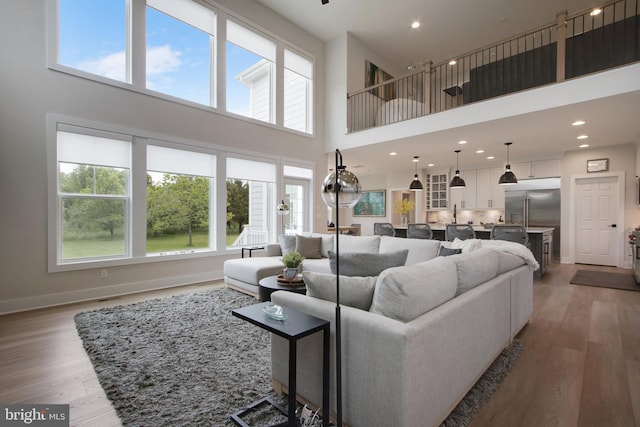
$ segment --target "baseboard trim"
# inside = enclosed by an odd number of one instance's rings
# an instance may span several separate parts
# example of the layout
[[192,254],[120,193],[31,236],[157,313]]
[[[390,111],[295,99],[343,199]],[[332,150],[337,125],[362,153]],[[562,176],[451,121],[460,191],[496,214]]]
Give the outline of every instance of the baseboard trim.
[[210,271],[212,272],[194,274],[128,283],[105,287],[98,287],[74,291],[57,293],[37,296],[0,301],[0,315],[51,307],[70,304],[143,292],[195,284],[198,283],[223,280],[223,271]]

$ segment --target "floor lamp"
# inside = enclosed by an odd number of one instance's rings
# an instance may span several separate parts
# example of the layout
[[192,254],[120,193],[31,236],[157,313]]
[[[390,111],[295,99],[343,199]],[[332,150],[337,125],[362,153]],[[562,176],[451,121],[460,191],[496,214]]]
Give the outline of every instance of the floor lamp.
[[[327,176],[323,182],[321,194],[324,201],[330,208],[350,207],[354,206],[358,201],[361,195],[361,188],[357,177],[352,173],[346,170],[346,166],[342,165],[342,155],[338,149],[335,150],[335,170]],[[335,228],[336,238],[335,244],[336,262],[336,298],[335,321],[335,354],[336,360],[335,364],[336,374],[336,404],[337,426],[342,427],[342,391],[341,358],[341,336],[340,293],[339,281],[340,273],[339,268],[340,264],[339,259],[339,211],[336,210]]]
[[286,216],[289,212],[289,206],[282,200],[281,204],[278,204],[276,210],[277,208],[277,214],[281,217],[282,225],[282,234],[286,234],[285,220],[284,216]]

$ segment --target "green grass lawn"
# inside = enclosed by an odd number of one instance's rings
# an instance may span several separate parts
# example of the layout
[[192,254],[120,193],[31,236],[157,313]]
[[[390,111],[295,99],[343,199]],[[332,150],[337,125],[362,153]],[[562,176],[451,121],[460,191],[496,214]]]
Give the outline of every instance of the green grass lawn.
[[[108,240],[98,240],[71,240],[63,242],[63,259],[70,259],[88,257],[98,257],[124,254],[124,239]],[[188,246],[188,233],[181,234],[167,235],[158,237],[148,238],[146,246],[147,253],[154,253],[170,251],[191,250],[205,248],[209,247],[208,240],[208,232],[193,232],[193,246]],[[238,232],[229,232],[226,236],[226,243],[229,247],[238,236]]]

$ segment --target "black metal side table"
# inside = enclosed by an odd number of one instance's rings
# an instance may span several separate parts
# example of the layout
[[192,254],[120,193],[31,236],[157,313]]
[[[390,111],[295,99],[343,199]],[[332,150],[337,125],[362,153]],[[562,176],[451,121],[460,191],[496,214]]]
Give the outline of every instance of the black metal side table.
[[252,258],[252,252],[256,250],[263,250],[264,248],[264,246],[254,246],[250,247],[242,247],[241,250],[241,257],[244,258],[245,258],[245,251],[248,252],[250,258],[251,256]]
[[272,319],[262,309],[273,303],[267,302],[257,304],[232,310],[232,315],[240,318],[288,340],[289,344],[289,380],[288,411],[284,411],[280,406],[275,404],[269,396],[261,399],[244,409],[231,415],[232,420],[238,425],[244,427],[250,427],[239,418],[247,412],[260,405],[267,402],[288,416],[288,426],[299,426],[295,415],[296,407],[296,392],[297,340],[317,332],[323,331],[323,396],[322,409],[324,426],[329,427],[329,380],[330,322],[302,313],[290,308],[282,307],[287,319],[281,320]]

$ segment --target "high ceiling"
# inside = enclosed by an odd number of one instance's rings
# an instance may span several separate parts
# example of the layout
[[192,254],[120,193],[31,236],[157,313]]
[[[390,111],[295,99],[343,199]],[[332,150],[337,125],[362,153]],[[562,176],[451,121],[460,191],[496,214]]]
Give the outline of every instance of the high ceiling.
[[[438,63],[471,51],[554,22],[557,13],[566,10],[570,15],[588,10],[605,2],[596,0],[549,0],[527,1],[499,0],[468,1],[454,0],[331,0],[324,6],[320,0],[256,0],[323,41],[330,41],[348,32],[402,70],[409,62],[430,60]],[[431,161],[439,166],[455,163],[454,149],[462,149],[460,167],[496,166],[502,164],[505,156],[504,141],[513,141],[511,162],[561,156],[564,151],[578,149],[577,135],[582,132],[590,134],[587,142],[593,148],[640,141],[640,120],[636,119],[640,103],[640,90],[631,93],[501,120],[482,123],[416,137],[379,143],[365,147],[343,150],[345,157],[358,160],[349,162],[362,172],[372,172],[376,170],[412,169],[411,156],[421,155],[421,168]],[[571,122],[579,118],[589,121],[582,131],[571,126]],[[496,160],[492,164],[484,163],[486,155],[496,155]],[[417,20],[422,24],[419,29],[411,29],[411,23]],[[457,146],[457,140],[468,139],[469,145]],[[475,154],[478,149],[486,150],[482,155]],[[389,157],[391,151],[399,152],[397,156]]]

